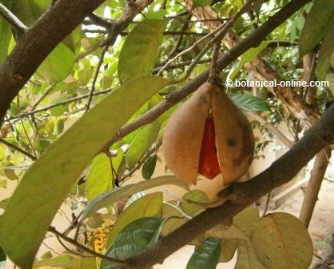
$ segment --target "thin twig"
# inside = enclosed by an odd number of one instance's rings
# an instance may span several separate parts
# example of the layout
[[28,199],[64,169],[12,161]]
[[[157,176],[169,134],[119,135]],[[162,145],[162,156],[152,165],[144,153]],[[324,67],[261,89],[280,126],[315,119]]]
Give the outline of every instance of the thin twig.
[[[212,40],[206,46],[203,50],[204,50],[209,47],[217,41],[222,39],[240,16],[247,11],[251,7],[251,3],[255,0],[250,0],[228,21],[224,24],[220,26],[212,32],[196,41],[193,45],[181,52],[177,55],[171,59],[159,70],[158,75],[162,73],[165,69],[167,67],[174,61],[179,57],[192,50],[198,46],[198,45],[204,41],[205,41],[213,36]],[[181,80],[177,80],[178,82]],[[188,77],[183,78],[184,79]]]
[[213,36],[214,36],[215,33],[219,32],[220,29],[224,27],[222,26],[221,26],[214,31],[209,33],[201,38],[195,42],[189,47],[178,54],[169,60],[165,65],[161,67],[158,73],[158,75],[162,73],[168,66],[178,58],[194,49],[195,48],[200,44],[208,39]]
[[219,40],[217,40],[214,46],[214,49],[212,58],[211,63],[208,80],[209,81],[212,83],[215,83],[219,81],[217,81],[219,70],[217,67],[217,60],[218,62],[219,53],[221,42],[221,40],[222,36]]
[[[51,109],[59,106],[68,104],[74,102],[76,102],[87,98],[91,95],[89,94],[71,98],[64,101],[59,102],[36,110],[24,113],[19,114],[10,118],[3,120],[6,122],[10,122],[14,120],[28,117],[35,114],[47,111]],[[94,93],[93,96],[101,95],[110,93],[112,90],[113,89],[109,89],[100,91]]]
[[10,148],[14,149],[14,150],[19,152],[23,154],[32,160],[37,160],[37,158],[28,152],[15,145],[10,143],[10,142],[7,141],[2,138],[0,138],[0,142],[4,144]]
[[130,177],[139,169],[151,155],[152,154],[158,150],[162,144],[162,139],[160,138],[156,143],[156,145],[152,148],[146,152],[146,153],[137,163],[134,168],[125,175],[119,179],[119,181],[120,183],[124,181],[125,179]]
[[31,109],[32,111],[36,109],[36,108],[47,96],[48,95],[49,95],[54,88],[56,84],[54,84],[50,86],[42,95],[31,107]]
[[24,133],[27,139],[32,152],[36,153],[35,154],[36,159],[37,159],[37,155],[38,155],[36,151],[37,150],[35,150],[29,135],[26,129],[23,121],[21,119],[21,125]]
[[18,18],[4,5],[1,2],[0,4],[0,15],[21,34],[27,31],[28,27]]
[[169,54],[168,58],[167,58],[166,62],[174,56],[176,56],[175,55],[179,49],[179,48],[182,43],[184,36],[185,32],[187,29],[189,25],[189,22],[192,16],[192,14],[190,14],[186,19],[186,20],[181,29],[181,34],[178,39],[174,47]]
[[[174,69],[181,68],[185,67],[193,63],[195,61],[193,60],[188,60],[190,61],[186,61],[178,63],[173,65],[169,65],[164,71]],[[203,59],[198,61],[197,64],[202,64],[211,62],[212,59],[210,58],[208,59]],[[162,66],[162,64],[160,64],[154,69],[153,73],[157,73],[160,69]]]
[[100,70],[104,60],[104,58],[109,48],[109,44],[107,45],[105,45],[105,46],[100,57],[95,73],[94,78],[92,84],[91,90],[90,91],[86,108],[86,113],[90,108],[90,106],[95,92],[96,86],[97,81]]
[[[185,35],[192,36],[190,35],[199,36],[204,36],[208,34],[207,32],[203,32],[199,33],[200,32],[182,31],[165,31],[164,30],[163,35],[169,36],[167,35]],[[109,32],[103,29],[84,29],[83,32],[85,33],[102,34],[106,34]],[[125,36],[129,35],[129,32],[123,31],[119,33],[121,36]]]

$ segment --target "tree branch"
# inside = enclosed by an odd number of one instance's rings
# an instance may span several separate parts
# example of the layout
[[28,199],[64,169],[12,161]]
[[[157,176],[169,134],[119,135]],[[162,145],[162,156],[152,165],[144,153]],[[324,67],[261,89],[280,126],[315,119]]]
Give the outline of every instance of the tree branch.
[[28,27],[18,18],[4,5],[1,2],[0,4],[0,15],[12,26],[21,34],[22,34],[27,31]]
[[0,102],[0,122],[2,122],[5,114],[11,102],[25,84],[30,78],[42,62],[54,48],[82,22],[84,18],[99,6],[105,0],[58,0],[53,6],[49,8],[31,28],[29,28],[19,41],[10,55],[0,67],[0,93],[1,97]]
[[155,249],[148,253],[138,258],[132,260],[130,264],[140,264],[143,269],[151,268],[154,264],[161,263],[170,255],[180,248],[187,244],[194,238],[240,212],[245,208],[273,189],[286,183],[292,178],[324,147],[334,142],[334,105],[333,105],[315,125],[305,133],[304,137],[292,147],[289,151],[276,161],[266,170],[249,181],[244,183],[235,184],[224,190],[222,194],[228,194],[229,200],[220,206],[215,208],[210,208],[192,219],[175,231],[163,238]]
[[310,223],[316,203],[318,199],[318,195],[320,191],[321,187],[329,162],[330,157],[332,152],[327,148],[323,150],[316,156],[313,168],[312,167],[311,175],[304,197],[304,199],[300,213],[299,217],[304,223],[307,228]]

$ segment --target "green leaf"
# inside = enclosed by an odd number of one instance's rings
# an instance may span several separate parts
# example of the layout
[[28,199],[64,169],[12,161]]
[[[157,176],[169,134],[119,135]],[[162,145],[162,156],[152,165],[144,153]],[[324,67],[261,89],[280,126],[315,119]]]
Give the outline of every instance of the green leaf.
[[105,153],[101,153],[94,158],[89,172],[87,181],[85,185],[86,191],[86,195],[87,199],[91,200],[95,198],[96,196],[101,194],[109,190],[112,186],[112,175],[111,162],[109,158]]
[[235,269],[267,269],[269,268],[264,267],[260,262],[251,243],[247,240],[240,240],[239,242],[238,249],[238,253],[237,262],[235,266]]
[[182,210],[175,205],[170,202],[167,202],[163,204],[162,209],[162,217],[166,219],[166,221],[161,232],[162,236],[166,236],[168,234],[172,232],[188,221],[188,220],[183,213]]
[[[8,255],[15,263],[24,268],[29,268],[48,228],[55,214],[83,170],[104,145],[116,134],[118,129],[152,96],[163,87],[167,85],[167,81],[158,77],[147,76],[128,83],[113,92],[90,111],[84,115],[54,143],[49,147],[47,152],[27,171],[10,200],[3,216],[0,228],[0,244]],[[15,233],[12,232],[12,227],[15,227]],[[27,197],[34,197],[28,200]]]
[[162,176],[149,180],[151,181],[146,181],[140,182],[136,184],[127,185],[121,188],[110,191],[97,197],[93,200],[89,202],[85,209],[83,211],[80,218],[80,222],[81,222],[95,212],[101,208],[108,206],[112,206],[116,201],[123,199],[132,195],[135,193],[163,185],[176,185],[187,190],[188,190],[190,186],[174,176]]
[[195,251],[191,257],[187,265],[187,269],[215,269],[218,263],[221,250],[221,241],[222,240],[211,237],[205,240]]
[[199,204],[201,203],[205,203],[209,202],[209,199],[207,195],[203,192],[199,190],[193,190],[191,191],[186,193],[182,198],[182,200],[180,206],[183,211],[188,215],[190,216],[194,216],[205,209],[204,205]]
[[253,207],[248,207],[242,211],[233,218],[233,225],[235,226],[246,235],[250,238],[260,221],[260,218],[258,209]]
[[70,73],[72,71],[75,60],[75,56],[72,50],[68,47],[62,43],[60,43],[48,56],[42,63],[40,67],[38,68],[37,73],[41,75],[44,78],[48,80],[53,83],[61,81],[65,79]]
[[154,121],[154,122],[140,129],[136,134],[136,135],[132,141],[127,152],[125,156],[128,169],[132,169],[142,157],[155,141],[159,133],[160,127],[161,126],[159,121]]
[[312,51],[325,36],[330,28],[331,26],[330,21],[334,14],[334,1],[314,0],[313,6],[310,12],[306,18],[305,24],[303,29],[301,35],[299,42],[299,47],[301,56],[302,56]]
[[159,217],[143,217],[132,222],[127,225],[116,237],[112,245],[108,250],[106,255],[113,258],[120,260],[126,260],[140,255],[144,253],[148,250],[152,248],[158,241],[161,230],[164,223],[164,219]]
[[224,239],[223,241],[222,239],[222,244],[221,251],[220,255],[219,262],[225,263],[231,260],[234,256],[239,244],[239,240],[235,239]]
[[166,22],[162,20],[144,20],[137,25],[131,32],[128,36],[124,44],[119,57],[118,71],[119,77],[122,83],[128,80],[137,78],[137,77],[151,74],[157,59],[160,44],[161,44],[164,29],[166,25]]
[[143,178],[148,180],[149,179],[151,178],[154,172],[158,158],[156,154],[154,155],[149,157],[145,163],[144,164],[141,171],[142,173]]
[[[321,80],[325,80],[326,76],[331,64],[331,58],[333,54],[334,50],[334,31],[333,27],[331,27],[326,36],[321,46],[319,53],[318,60],[315,72],[318,79]],[[334,21],[333,17],[330,24],[333,25]],[[333,15],[334,17],[334,12]]]
[[112,182],[114,183],[116,179],[117,174],[120,167],[121,166],[124,155],[123,151],[119,150],[117,153],[117,155],[112,157],[111,161],[112,165],[112,171],[114,171],[117,173],[112,173]]
[[36,15],[36,10],[34,5],[34,1],[32,0],[16,0],[12,10],[15,15],[25,24],[29,26],[31,26],[39,16],[42,13],[38,12]]
[[313,252],[312,241],[303,223],[295,217],[286,213],[273,213],[261,219],[253,234],[252,241],[257,256],[263,265],[268,269],[288,269],[292,268],[297,269],[301,269],[308,268],[312,260]]
[[33,267],[34,269],[36,268],[48,266],[51,267],[61,267],[66,269],[70,269],[73,268],[73,264],[75,260],[75,257],[68,255],[60,255],[62,256],[58,256],[47,259],[40,260],[35,262]]
[[94,257],[76,257],[68,255],[60,255],[62,256],[58,256],[40,260],[34,263],[33,269],[35,269],[41,267],[48,267],[46,268],[53,267],[67,269],[96,269],[96,258]]
[[252,95],[248,93],[234,93],[229,95],[234,103],[240,108],[245,110],[254,111],[269,111],[269,107],[265,99],[260,98]]
[[[9,52],[10,42],[12,37],[11,28],[7,21],[0,17],[0,63],[2,63],[7,56]],[[11,10],[13,5],[14,1],[10,0],[6,0],[8,1],[1,1],[1,3]]]
[[163,200],[163,196],[161,192],[154,193],[148,194],[132,203],[126,210],[122,212],[120,216],[117,220],[115,224],[108,237],[108,241],[107,246],[111,246],[113,243],[118,233],[126,226],[130,223],[137,219],[144,217],[148,217],[157,216],[161,215],[162,204]]

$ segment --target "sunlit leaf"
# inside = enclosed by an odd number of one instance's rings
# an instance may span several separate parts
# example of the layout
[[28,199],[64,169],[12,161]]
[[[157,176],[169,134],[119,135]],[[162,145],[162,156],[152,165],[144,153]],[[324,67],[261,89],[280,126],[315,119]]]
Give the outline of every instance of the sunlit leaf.
[[166,221],[161,232],[163,236],[164,236],[174,231],[188,220],[184,215],[180,208],[179,208],[175,205],[169,202],[170,203],[164,203],[162,207],[162,217],[166,219]]
[[303,223],[295,217],[286,213],[273,213],[261,219],[253,234],[252,241],[257,256],[263,265],[268,269],[288,269],[292,268],[297,269],[301,269],[308,268],[311,264],[313,253],[312,241]]
[[68,255],[61,255],[56,257],[46,258],[38,261],[34,263],[33,269],[34,269],[42,267],[51,267],[67,269],[96,269],[96,258],[94,257],[76,257]]
[[103,193],[110,189],[112,186],[112,175],[111,162],[109,158],[105,153],[101,153],[94,158],[91,165],[90,169],[85,186],[86,190],[86,197],[90,200]]
[[75,56],[72,50],[62,43],[60,43],[48,56],[42,63],[38,69],[37,73],[52,82],[56,82],[64,80],[69,74],[72,71],[75,60]]
[[240,240],[238,246],[238,252],[237,261],[235,267],[235,269],[268,269],[262,265],[259,260],[257,256],[253,247],[249,241],[245,240]]
[[251,236],[256,228],[260,221],[260,218],[258,209],[254,207],[248,207],[242,211],[233,218],[233,225],[237,227],[239,229],[245,234],[249,237]]
[[[12,37],[11,28],[7,21],[0,17],[0,62],[1,64],[7,55],[8,55],[9,51],[10,41]],[[5,0],[0,2],[10,10],[12,9],[13,3],[16,1],[10,0]]]
[[66,255],[60,255],[62,256],[58,256],[47,259],[45,259],[38,261],[35,262],[33,267],[34,269],[36,268],[48,266],[51,267],[61,267],[67,269],[72,269],[73,267],[73,263],[75,262],[75,258],[74,256]]
[[118,72],[120,79],[123,83],[127,80],[134,79],[140,76],[147,75],[151,74],[157,59],[159,47],[162,40],[162,36],[166,23],[165,21],[161,20],[144,20],[137,25],[128,36],[124,44],[121,52],[119,57]]
[[[183,211],[188,215],[193,216],[197,215],[199,212],[204,210],[205,206],[204,204],[209,202],[209,199],[207,195],[203,192],[199,190],[193,190],[191,191],[186,193],[182,198],[182,200],[180,206]],[[203,205],[200,204],[203,203]]]
[[230,261],[234,256],[236,252],[239,245],[239,240],[237,239],[224,239],[223,241],[222,239],[222,244],[220,256],[219,261],[224,263]]
[[156,121],[140,129],[136,134],[136,135],[132,141],[126,154],[126,158],[127,168],[132,169],[140,159],[155,141],[159,133],[160,127],[160,121]]
[[[161,78],[149,76],[135,81],[131,81],[112,93],[81,118],[54,143],[50,146],[45,154],[27,171],[10,200],[0,226],[0,243],[10,258],[18,265],[24,267],[29,267],[57,210],[70,191],[73,185],[79,177],[81,173],[99,150],[116,134],[118,129],[126,122],[133,113],[137,110],[153,95],[169,82]],[[15,233],[12,232],[12,227],[15,227]],[[35,197],[28,200],[27,197]]]

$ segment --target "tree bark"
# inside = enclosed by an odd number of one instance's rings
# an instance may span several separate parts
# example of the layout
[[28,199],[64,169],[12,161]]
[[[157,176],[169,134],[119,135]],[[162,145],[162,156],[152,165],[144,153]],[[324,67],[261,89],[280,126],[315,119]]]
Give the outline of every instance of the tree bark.
[[316,156],[313,168],[312,167],[311,175],[305,194],[300,214],[300,218],[304,223],[307,228],[310,223],[316,203],[318,199],[318,195],[328,166],[331,153],[331,149],[325,148]]

